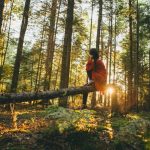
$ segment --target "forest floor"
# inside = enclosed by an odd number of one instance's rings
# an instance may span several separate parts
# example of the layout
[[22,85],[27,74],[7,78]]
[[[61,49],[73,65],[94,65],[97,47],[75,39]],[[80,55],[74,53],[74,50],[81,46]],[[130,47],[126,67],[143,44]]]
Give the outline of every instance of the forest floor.
[[[108,109],[103,108],[94,110],[83,110],[67,111],[63,108],[59,109],[57,106],[57,110],[53,108],[47,113],[43,109],[35,107],[27,108],[24,106],[17,110],[17,129],[11,129],[11,120],[10,113],[5,111],[1,107],[0,116],[0,150],[150,150],[150,112],[130,113],[124,116],[119,115],[117,116],[111,116]],[[72,113],[70,116],[67,114]]]

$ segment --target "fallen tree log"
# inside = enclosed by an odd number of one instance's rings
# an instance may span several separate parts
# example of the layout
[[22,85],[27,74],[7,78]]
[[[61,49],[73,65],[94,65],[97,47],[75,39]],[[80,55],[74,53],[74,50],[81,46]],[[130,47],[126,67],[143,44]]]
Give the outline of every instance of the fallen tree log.
[[91,86],[84,86],[80,87],[72,88],[61,89],[53,91],[49,91],[35,92],[30,92],[30,93],[28,92],[19,94],[15,93],[0,94],[0,104],[18,103],[24,102],[28,102],[37,100],[41,100],[43,101],[48,99],[52,99],[61,97],[77,95],[78,94],[82,94],[86,92],[94,92],[95,90],[95,88]]

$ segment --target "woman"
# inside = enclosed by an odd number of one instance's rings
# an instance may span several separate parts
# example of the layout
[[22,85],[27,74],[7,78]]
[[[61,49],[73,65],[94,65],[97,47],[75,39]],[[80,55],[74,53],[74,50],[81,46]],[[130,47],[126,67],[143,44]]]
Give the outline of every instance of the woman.
[[[104,92],[107,78],[107,74],[103,61],[99,59],[99,55],[97,50],[96,48],[92,48],[91,50],[90,48],[89,55],[90,53],[90,58],[87,63],[86,65],[86,69],[88,77],[88,84],[86,85],[94,85],[94,87],[95,87],[97,91]],[[88,93],[84,93],[86,94],[83,94],[83,108],[86,108],[87,99]]]

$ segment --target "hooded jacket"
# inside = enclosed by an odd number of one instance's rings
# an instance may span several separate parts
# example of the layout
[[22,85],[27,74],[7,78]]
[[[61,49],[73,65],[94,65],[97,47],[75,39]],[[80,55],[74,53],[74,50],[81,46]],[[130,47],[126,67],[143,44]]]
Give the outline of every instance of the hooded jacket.
[[91,59],[89,59],[86,65],[86,71],[91,71],[92,73],[92,79],[94,82],[96,90],[103,92],[105,89],[106,82],[107,78],[107,72],[103,62],[99,59],[96,61],[96,71],[94,68],[94,61]]

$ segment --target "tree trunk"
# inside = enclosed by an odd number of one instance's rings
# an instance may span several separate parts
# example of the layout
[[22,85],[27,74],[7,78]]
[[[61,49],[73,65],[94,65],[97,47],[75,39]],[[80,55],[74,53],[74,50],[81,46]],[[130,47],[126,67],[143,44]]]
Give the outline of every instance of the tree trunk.
[[[150,72],[149,74],[149,97],[150,95]],[[149,73],[150,71],[150,49],[149,51]]]
[[[149,81],[148,81],[149,83],[148,87],[149,86],[148,92],[149,98],[150,96],[150,73],[149,74]],[[149,69],[148,67],[149,73],[150,71],[150,48],[149,50],[149,66],[148,64]],[[148,101],[149,104],[149,108],[150,106],[150,99],[149,102]]]
[[[61,70],[60,87],[61,88],[67,88],[69,83],[69,77],[70,61],[71,46],[72,36],[72,30],[73,22],[74,6],[74,0],[68,0],[67,16],[66,20],[65,31],[64,43],[63,50],[62,63]],[[60,104],[62,106],[67,106],[67,99],[63,100],[65,101],[60,101],[59,105]]]
[[[125,69],[124,67],[125,73],[124,72],[125,76],[124,74],[125,86],[125,98],[124,96],[125,101],[125,105],[124,110],[126,114],[127,110],[127,72],[126,74],[127,70],[127,64],[125,63]],[[126,62],[128,61],[124,61]]]
[[99,0],[99,9],[98,20],[97,33],[96,44],[96,48],[99,52],[100,38],[101,29],[102,17],[102,0]]
[[137,34],[136,41],[136,47],[134,55],[134,62],[135,60],[134,67],[134,97],[135,101],[134,99],[135,102],[134,102],[136,106],[136,110],[138,111],[138,82],[139,78],[138,73],[139,75],[138,70],[138,62],[139,58],[138,60],[139,55],[138,57],[139,51],[139,10],[138,6],[139,8],[138,4],[138,0],[137,1],[136,16],[136,22],[137,20],[136,29],[136,36]]
[[116,19],[117,15],[115,15],[115,30],[114,28],[115,32],[114,35],[115,33],[114,37],[115,35],[114,39],[115,37],[114,42],[114,60],[113,64],[114,62],[113,69],[113,83],[116,83],[116,38],[117,32]]
[[[58,9],[56,22],[55,33],[55,38],[54,38],[56,42],[56,38],[58,27],[59,18],[60,14],[60,10],[62,2],[62,0],[59,0],[59,5]],[[58,64],[58,66],[56,70],[55,78],[54,87],[53,85],[55,91],[57,84],[58,74],[60,71],[60,67],[61,59],[60,57]],[[55,50],[55,47],[54,48]]]
[[3,17],[4,3],[4,0],[0,0],[0,35],[2,31],[2,27]]
[[109,48],[109,85],[111,82],[111,77],[112,73],[111,75],[112,68],[111,70],[112,66],[111,68],[112,64],[112,44],[113,30],[112,22],[113,18],[113,1],[111,0],[110,3],[110,10],[111,8],[110,13],[109,19],[110,17],[109,31],[109,44],[108,42]]
[[89,51],[91,47],[91,41],[92,31],[93,19],[93,10],[94,4],[94,0],[92,0],[92,7],[91,14],[91,18],[90,31],[89,44]]
[[133,22],[131,10],[132,10],[132,3],[131,1],[133,0],[129,0],[129,54],[128,52],[129,58],[129,64],[128,79],[128,97],[129,107],[132,108],[133,102],[133,88],[132,90],[133,86],[133,82],[132,84],[133,76],[133,58],[132,60],[133,54],[133,49],[132,44],[133,46],[132,30],[132,26]]
[[21,27],[19,40],[17,50],[16,59],[15,61],[13,74],[11,88],[11,92],[16,92],[18,83],[19,76],[19,72],[20,68],[21,60],[23,48],[24,39],[26,30],[27,29],[28,21],[29,12],[30,4],[30,0],[26,0],[24,9],[22,23]]
[[[0,97],[0,104],[18,103],[24,102],[27,102],[39,100],[45,101],[44,100],[57,98],[62,97],[71,96],[85,93],[90,92],[94,92],[95,90],[95,88],[91,86],[80,86],[82,87],[77,87],[73,88],[75,87],[66,88],[54,91],[49,91],[37,92],[39,93],[35,92],[30,93],[28,92],[20,94],[13,93],[1,94]],[[63,99],[62,100],[63,102]]]
[[60,71],[60,67],[61,59],[60,57],[58,64],[57,70],[56,71],[55,78],[54,89],[58,88],[57,87],[58,75]]
[[103,24],[101,24],[101,51],[100,52],[101,60],[103,60],[104,50],[104,42],[103,38],[104,40],[103,29]]
[[52,67],[54,52],[54,47],[55,43],[54,39],[55,33],[55,24],[56,16],[57,4],[57,0],[53,0],[52,3],[50,18],[50,24],[48,38],[47,52],[46,63],[46,68],[45,81],[44,90],[49,90],[50,88],[50,84],[52,71]]

